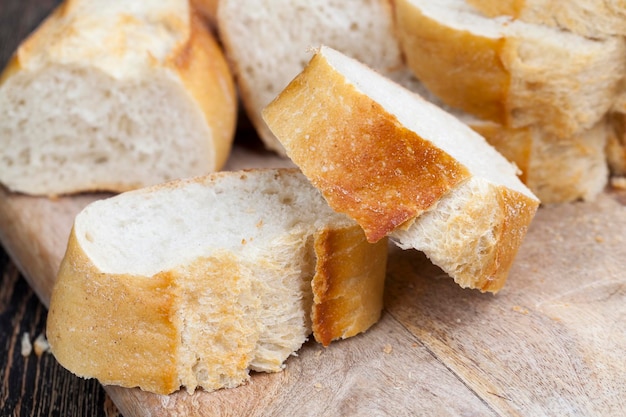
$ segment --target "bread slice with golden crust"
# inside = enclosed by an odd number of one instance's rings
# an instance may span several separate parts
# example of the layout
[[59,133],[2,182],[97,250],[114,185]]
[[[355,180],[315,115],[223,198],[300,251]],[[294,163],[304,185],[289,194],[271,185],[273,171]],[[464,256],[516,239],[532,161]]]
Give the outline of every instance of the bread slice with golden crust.
[[389,0],[354,0],[350,1],[320,0],[271,0],[260,5],[257,0],[220,0],[218,7],[218,29],[226,52],[236,77],[242,103],[248,116],[266,147],[284,156],[284,149],[262,119],[261,111],[304,67],[308,61],[310,49],[321,44],[326,44],[375,68],[385,74],[390,74],[404,65],[393,22],[393,15]]
[[29,38],[22,43],[2,75],[0,85],[0,181],[12,190],[29,194],[54,195],[95,190],[123,191],[176,178],[205,174],[219,169],[226,161],[234,135],[237,101],[232,77],[222,51],[206,27],[191,11],[188,0],[149,0],[137,2],[94,0],[69,0],[60,5]]
[[[263,112],[266,121],[293,161],[321,192],[333,208],[354,218],[363,228],[368,239],[373,242],[387,235],[402,247],[411,247],[422,250],[462,286],[495,292],[502,287],[519,246],[540,201],[517,178],[515,168],[479,135],[451,115],[358,62],[329,47],[321,46],[308,65]],[[458,253],[459,248],[466,248],[461,257]]]
[[191,392],[197,387],[212,390],[240,385],[248,380],[250,371],[278,372],[285,367],[284,361],[300,347],[311,333],[323,344],[363,332],[377,321],[381,313],[387,254],[387,241],[369,244],[359,226],[345,215],[334,212],[307,179],[296,169],[270,169],[218,173],[129,192],[90,204],[76,218],[52,295],[46,332],[52,351],[59,363],[81,377],[95,377],[105,384],[113,384],[167,394],[184,387]]
[[620,80],[626,71],[626,44],[623,38],[592,39],[553,28],[503,18],[495,19],[485,17],[461,0],[443,0],[435,2],[424,0],[397,0],[395,9],[399,36],[409,66],[423,84],[445,103],[482,119],[496,122],[508,128],[539,126],[547,133],[563,138],[568,138],[592,128],[603,118],[614,102]]
[[489,17],[507,16],[527,22],[555,27],[576,33],[588,37],[599,38],[616,35],[626,36],[626,2],[622,0],[573,0],[569,1],[555,0],[466,0],[468,4],[472,5]]

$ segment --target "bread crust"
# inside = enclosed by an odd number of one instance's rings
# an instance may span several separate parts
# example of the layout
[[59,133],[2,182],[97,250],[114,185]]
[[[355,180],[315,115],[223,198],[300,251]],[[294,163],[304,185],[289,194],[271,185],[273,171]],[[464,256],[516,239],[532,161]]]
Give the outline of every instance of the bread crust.
[[[326,228],[315,235],[314,246],[317,259],[315,276],[312,281],[313,298],[312,321],[312,328],[315,339],[326,347],[334,340],[349,338],[367,330],[379,320],[383,305],[384,284],[387,260],[387,238],[382,239],[374,244],[368,244],[362,229],[356,225],[350,228],[335,230]],[[350,262],[345,261],[349,256]]]
[[[290,157],[310,180],[322,193],[336,211],[346,213],[364,229],[368,241],[376,242],[400,225],[414,218],[430,207],[443,195],[470,175],[469,171],[448,154],[400,124],[394,115],[387,113],[380,105],[358,91],[321,56],[317,53],[307,66],[263,112],[263,116],[283,145]],[[312,153],[316,154],[314,158],[308,157]]]

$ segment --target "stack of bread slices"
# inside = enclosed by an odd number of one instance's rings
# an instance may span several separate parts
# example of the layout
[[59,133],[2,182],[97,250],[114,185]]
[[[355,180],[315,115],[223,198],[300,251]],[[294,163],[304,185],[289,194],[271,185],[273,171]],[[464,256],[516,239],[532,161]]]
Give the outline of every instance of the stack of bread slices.
[[[216,0],[67,0],[22,44],[0,78],[0,182],[14,192],[45,196],[104,190],[122,194],[91,204],[76,217],[51,300],[48,328],[50,347],[60,363],[78,375],[97,378],[102,382],[167,394],[181,388],[214,390],[244,384],[251,371],[277,372],[310,335],[324,345],[362,333],[375,324],[381,314],[388,245],[422,251],[460,286],[494,293],[501,290],[539,204],[594,198],[607,184],[609,165],[615,174],[625,173],[626,57],[624,11],[614,2],[579,0],[563,7],[554,0],[503,1],[333,0]],[[274,168],[221,172],[233,144],[239,99],[264,146],[300,169]]]

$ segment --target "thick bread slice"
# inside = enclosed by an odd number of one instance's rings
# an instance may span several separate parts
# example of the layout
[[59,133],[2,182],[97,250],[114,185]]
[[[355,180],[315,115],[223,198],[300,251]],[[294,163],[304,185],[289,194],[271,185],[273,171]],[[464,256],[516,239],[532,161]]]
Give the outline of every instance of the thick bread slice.
[[310,57],[309,50],[321,44],[326,44],[369,65],[388,75],[404,65],[393,23],[393,14],[388,0],[354,0],[347,2],[332,0],[276,0],[265,2],[260,6],[257,0],[220,0],[218,10],[218,28],[220,36],[236,77],[242,102],[251,121],[267,148],[284,156],[284,149],[262,119],[261,111],[305,66]]
[[584,36],[598,38],[615,35],[626,35],[626,2],[622,0],[572,0],[568,1],[558,0],[465,0],[486,15],[491,17],[502,16],[507,16],[527,22],[551,26],[574,32]]
[[482,119],[494,121],[506,127],[517,128],[538,125],[546,132],[559,137],[567,138],[590,129],[603,118],[615,99],[619,82],[626,70],[626,44],[621,37],[594,40],[553,28],[505,19],[492,19],[482,16],[462,0],[444,0],[435,2],[424,0],[397,0],[396,5],[396,17],[400,39],[408,64],[425,86],[447,104],[465,111]]
[[192,14],[187,0],[149,0],[137,2],[94,0],[73,0],[62,4],[19,48],[3,74],[0,90],[0,181],[12,190],[33,194],[55,195],[92,190],[122,191],[181,177],[205,174],[220,169],[229,154],[234,134],[237,101],[231,74],[221,50],[202,22]]
[[[502,286],[520,243],[540,201],[517,178],[515,168],[479,135],[451,115],[358,62],[329,47],[321,47],[309,64],[264,111],[265,120],[284,146],[288,154],[315,186],[321,190],[331,207],[354,218],[364,229],[368,239],[373,242],[389,234],[401,247],[414,247],[422,250],[461,285],[495,292]],[[457,258],[458,247],[475,249]],[[422,244],[428,240],[433,244],[427,247]],[[453,264],[439,261],[455,259]],[[428,213],[432,221],[423,220]]]
[[91,204],[77,216],[51,299],[47,332],[52,351],[61,364],[79,376],[97,378],[102,382],[167,394],[185,386],[191,393],[197,386],[209,390],[240,385],[248,379],[249,370],[275,372],[284,368],[283,362],[304,343],[311,332],[323,344],[363,332],[380,317],[387,255],[387,243],[368,244],[360,227],[345,215],[335,213],[303,175],[293,168],[219,173],[129,192]]

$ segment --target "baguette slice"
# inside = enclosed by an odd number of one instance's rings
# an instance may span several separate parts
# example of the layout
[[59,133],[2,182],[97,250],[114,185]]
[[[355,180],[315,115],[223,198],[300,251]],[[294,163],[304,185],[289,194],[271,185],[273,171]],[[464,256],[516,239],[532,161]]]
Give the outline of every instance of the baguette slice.
[[615,35],[626,36],[626,3],[622,0],[572,0],[568,1],[556,0],[467,0],[467,3],[472,5],[486,15],[492,17],[507,16],[527,22],[555,27],[570,31],[587,37],[600,38]]
[[479,135],[451,115],[360,63],[329,47],[321,46],[308,65],[264,111],[265,120],[284,146],[293,161],[322,193],[332,208],[353,218],[362,226],[369,241],[374,242],[388,235],[402,248],[412,247],[423,251],[462,286],[495,292],[502,287],[519,246],[540,201],[518,179],[515,168]]
[[320,44],[329,45],[346,54],[362,61],[385,74],[392,73],[404,65],[393,22],[393,13],[388,0],[354,0],[347,2],[328,0],[273,0],[260,6],[257,0],[220,0],[218,8],[218,27],[220,36],[236,77],[243,105],[265,146],[283,156],[286,152],[262,119],[261,110],[304,68],[310,57],[309,49]]
[[312,330],[317,340],[327,345],[334,339],[350,337],[371,327],[380,317],[387,255],[387,243],[368,244],[360,227],[347,217],[331,210],[317,190],[295,169],[262,170],[225,172],[124,193],[89,205],[76,218],[51,299],[47,333],[53,354],[62,365],[81,377],[95,377],[103,383],[139,388],[166,395],[184,386],[190,393],[199,386],[207,390],[238,386],[249,379],[249,370],[275,372],[285,368],[283,362],[304,343]]
[[508,128],[518,128],[536,125],[548,133],[563,138],[568,138],[590,129],[604,117],[616,98],[619,82],[626,70],[626,44],[622,38],[615,37],[599,40],[590,39],[553,28],[505,19],[493,19],[482,16],[462,0],[443,0],[435,2],[424,0],[397,0],[396,14],[399,37],[409,66],[424,85],[447,104],[485,120],[494,121]]
[[95,190],[123,191],[176,178],[204,174],[217,170],[225,163],[233,141],[237,104],[233,79],[221,49],[201,21],[192,14],[187,0],[149,0],[137,2],[94,0],[73,0],[62,3],[35,32],[22,43],[4,72],[0,84],[0,181],[12,190],[36,195],[54,195]]

